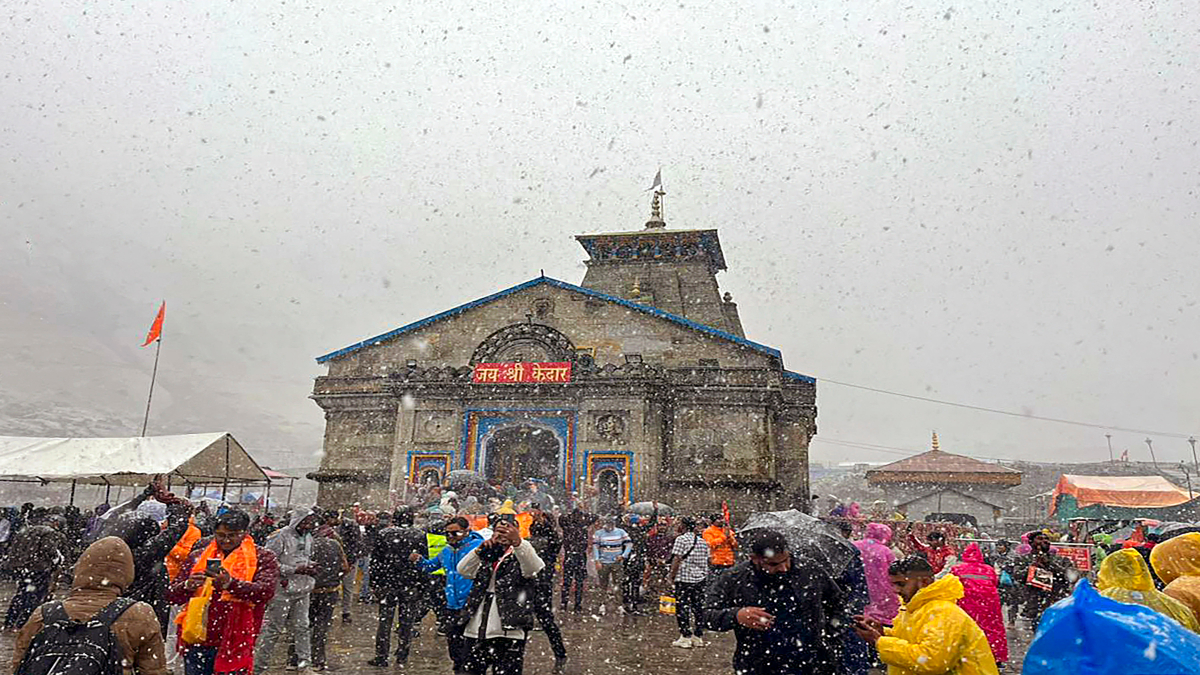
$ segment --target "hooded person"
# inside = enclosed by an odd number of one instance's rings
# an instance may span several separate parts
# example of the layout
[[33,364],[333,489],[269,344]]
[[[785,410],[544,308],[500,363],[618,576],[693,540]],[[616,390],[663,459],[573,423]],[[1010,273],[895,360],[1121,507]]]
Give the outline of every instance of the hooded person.
[[[74,581],[71,591],[61,603],[67,617],[76,621],[85,621],[96,617],[112,604],[113,611],[124,608],[110,625],[121,653],[125,675],[167,675],[164,640],[155,612],[148,604],[126,599],[123,605],[114,605],[135,580],[134,558],[128,546],[118,537],[105,537],[90,545],[80,556],[75,565]],[[36,609],[17,635],[13,649],[13,673],[17,671],[35,636],[43,629],[47,617],[59,603],[48,603]]]
[[17,588],[10,602],[4,621],[4,628],[15,629],[23,625],[31,614],[48,596],[55,578],[66,563],[68,543],[54,517],[45,518],[45,524],[41,524],[32,510],[24,526],[13,536],[8,556],[3,563],[3,570],[17,582]]
[[1180,601],[1191,609],[1198,620],[1200,620],[1200,533],[1187,533],[1167,540],[1155,546],[1150,555],[1152,566],[1159,577],[1166,585],[1162,592]]
[[890,623],[899,610],[900,602],[892,586],[887,568],[896,560],[895,555],[888,546],[893,536],[892,528],[882,523],[871,523],[867,525],[864,538],[853,542],[860,552],[866,576],[870,601],[864,613],[869,617],[883,623]]
[[961,581],[964,593],[958,604],[976,623],[984,632],[987,637],[989,645],[997,663],[1006,663],[1008,659],[1007,638],[998,585],[998,574],[993,567],[985,563],[982,551],[977,543],[971,542],[962,554],[962,562],[951,569],[951,573]]
[[[165,598],[171,575],[166,562],[176,545],[187,535],[192,509],[191,504],[181,499],[174,498],[170,505],[155,501],[145,501],[133,511],[122,514],[108,524],[103,534],[121,538],[131,550],[134,562],[135,578],[125,591],[125,596],[147,603],[153,608],[165,635],[170,619],[170,605]],[[185,557],[191,551],[188,546],[181,557]],[[197,529],[192,544],[200,538]]]
[[1156,589],[1148,567],[1143,558],[1135,549],[1123,549],[1106,557],[1098,572],[1096,588],[1105,597],[1121,602],[1146,606],[1173,619],[1189,630],[1200,633],[1200,627],[1192,610],[1182,602]]
[[998,668],[984,632],[957,603],[964,595],[963,585],[955,575],[948,574],[936,579],[933,568],[923,556],[915,555],[893,563],[889,571],[894,585],[905,604],[890,628],[866,617],[856,618],[859,636],[875,646],[881,659],[888,667],[888,675],[998,675]]
[[292,512],[287,526],[271,534],[265,548],[276,554],[280,572],[280,587],[267,609],[260,636],[255,649],[255,673],[266,672],[277,641],[285,630],[290,631],[294,639],[299,668],[305,672],[311,665],[311,634],[309,620],[311,593],[315,586],[316,569],[313,564],[314,532],[320,519],[311,507],[298,507]]

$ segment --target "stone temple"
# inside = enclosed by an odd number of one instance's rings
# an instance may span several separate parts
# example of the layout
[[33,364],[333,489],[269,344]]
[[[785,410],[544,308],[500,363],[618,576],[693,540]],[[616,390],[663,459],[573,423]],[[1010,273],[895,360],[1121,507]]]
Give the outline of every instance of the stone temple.
[[816,430],[815,379],[785,369],[780,351],[747,339],[732,296],[720,292],[716,275],[727,268],[717,231],[667,229],[661,215],[661,192],[656,192],[650,221],[638,231],[578,235],[577,239],[589,257],[581,286],[542,276],[364,340],[316,359],[329,370],[316,379],[312,397],[325,412],[324,458],[311,477],[320,482],[320,504],[386,507],[411,484],[443,479],[449,471],[470,469],[497,483],[539,479],[558,495],[594,488],[601,508],[611,510],[632,502],[657,500],[687,511],[719,511],[723,500],[739,513],[765,509],[805,508],[808,501],[808,444]]

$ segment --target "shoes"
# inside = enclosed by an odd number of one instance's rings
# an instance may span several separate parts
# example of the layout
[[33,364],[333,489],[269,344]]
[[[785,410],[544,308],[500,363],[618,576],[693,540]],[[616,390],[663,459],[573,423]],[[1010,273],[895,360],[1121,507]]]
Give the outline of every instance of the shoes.
[[561,675],[565,672],[565,668],[568,658],[566,655],[560,657],[556,655],[554,666],[552,671],[554,675]]
[[381,667],[386,667],[388,664],[388,660],[386,657],[376,656],[376,657],[366,662],[366,664],[370,666]]
[[705,642],[701,637],[697,636],[693,636],[690,640],[692,646],[697,648],[706,646],[710,643]]
[[693,647],[692,639],[688,637],[681,637],[671,643],[672,646],[685,649],[689,649]]

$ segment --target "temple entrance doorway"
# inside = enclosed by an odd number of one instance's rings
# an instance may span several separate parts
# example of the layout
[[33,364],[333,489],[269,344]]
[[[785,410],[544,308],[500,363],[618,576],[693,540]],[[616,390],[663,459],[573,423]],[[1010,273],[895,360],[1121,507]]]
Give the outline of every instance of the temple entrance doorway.
[[496,484],[510,483],[519,486],[529,479],[534,479],[552,486],[560,484],[560,461],[562,450],[562,442],[551,430],[541,427],[523,424],[496,430],[486,442],[485,451],[485,475],[489,483]]

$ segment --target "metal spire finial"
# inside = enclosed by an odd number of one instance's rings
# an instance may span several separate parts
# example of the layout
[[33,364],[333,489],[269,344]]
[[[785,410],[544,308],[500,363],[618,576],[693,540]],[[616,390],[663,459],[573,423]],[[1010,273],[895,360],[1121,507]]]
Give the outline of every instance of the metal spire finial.
[[646,224],[647,229],[665,228],[665,223],[662,213],[662,197],[667,193],[662,189],[661,168],[655,176],[654,181],[650,189],[654,191],[651,206],[651,215],[650,219]]
[[932,451],[939,451],[940,449],[938,436],[936,430],[932,434]]

